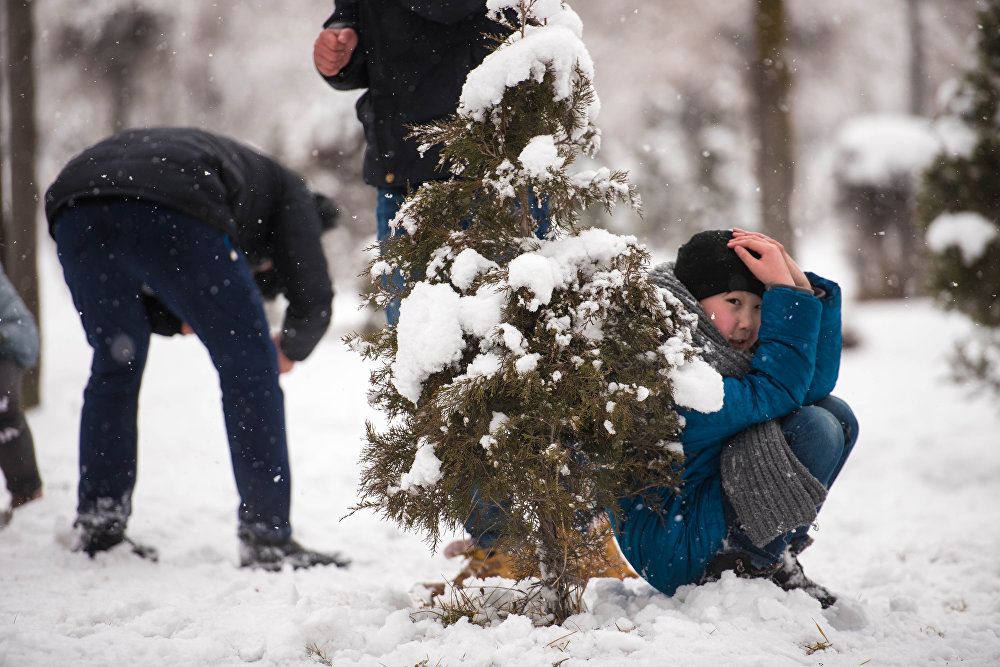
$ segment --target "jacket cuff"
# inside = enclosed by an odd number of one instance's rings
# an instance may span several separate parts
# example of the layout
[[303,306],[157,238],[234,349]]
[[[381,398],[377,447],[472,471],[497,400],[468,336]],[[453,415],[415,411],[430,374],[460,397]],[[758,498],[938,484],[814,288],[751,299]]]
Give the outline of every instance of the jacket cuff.
[[816,287],[814,288],[807,288],[789,284],[775,283],[770,283],[765,286],[765,290],[769,290],[779,288],[788,289],[822,298],[826,295],[826,291],[821,288]]

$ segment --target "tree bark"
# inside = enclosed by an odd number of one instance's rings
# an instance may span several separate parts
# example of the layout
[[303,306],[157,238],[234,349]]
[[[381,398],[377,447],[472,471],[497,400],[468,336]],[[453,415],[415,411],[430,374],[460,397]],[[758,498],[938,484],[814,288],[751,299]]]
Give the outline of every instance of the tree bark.
[[[6,84],[2,98],[6,104],[8,121],[4,137],[5,161],[9,166],[9,190],[5,201],[0,254],[5,271],[41,328],[37,265],[37,236],[38,190],[35,178],[35,163],[37,136],[35,117],[33,8],[31,0],[4,0],[3,53],[6,63]],[[39,358],[39,365],[25,373],[22,398],[25,407],[37,405],[40,399],[39,383],[41,362]]]
[[910,88],[909,110],[911,114],[919,116],[924,115],[925,83],[925,63],[923,25],[920,16],[921,0],[907,0],[907,19],[910,48],[909,76]]
[[790,205],[794,184],[794,158],[790,106],[791,74],[785,59],[784,51],[787,41],[785,14],[783,0],[756,0],[755,22],[756,30],[756,53],[751,68],[756,105],[756,121],[759,144],[757,154],[757,169],[761,195],[760,206],[762,231],[786,245],[790,252],[794,252]]
[[546,516],[545,508],[540,508],[538,514],[541,526],[541,539],[538,547],[540,580],[546,611],[552,614],[555,624],[560,625],[569,617],[582,611],[580,604],[583,582],[579,582],[571,572],[563,548],[563,540],[551,519]]

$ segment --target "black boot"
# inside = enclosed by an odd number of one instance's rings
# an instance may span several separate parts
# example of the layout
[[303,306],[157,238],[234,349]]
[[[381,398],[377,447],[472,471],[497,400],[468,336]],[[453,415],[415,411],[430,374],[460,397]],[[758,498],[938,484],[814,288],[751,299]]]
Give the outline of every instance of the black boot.
[[731,571],[741,578],[770,578],[781,567],[780,563],[764,568],[756,568],[752,566],[750,558],[746,553],[738,552],[723,552],[716,555],[707,567],[701,583],[716,581],[720,579],[723,572]]
[[121,543],[127,543],[131,548],[133,553],[143,558],[156,562],[159,554],[155,548],[140,544],[135,542],[125,535],[123,525],[117,521],[95,523],[78,520],[73,524],[78,530],[77,542],[73,547],[73,551],[81,551],[88,554],[92,558],[99,552],[107,551]]
[[324,553],[306,549],[294,540],[290,539],[278,543],[266,542],[242,530],[239,535],[240,541],[240,566],[262,569],[273,572],[280,571],[285,564],[291,565],[293,569],[307,568],[320,565],[334,565],[338,567],[345,567],[351,562],[338,553]]
[[749,556],[741,552],[726,552],[718,554],[708,565],[701,583],[717,581],[725,571],[732,571],[740,578],[759,578],[768,579],[785,591],[802,590],[818,601],[824,609],[833,605],[837,599],[830,591],[809,579],[805,574],[797,558],[790,551],[785,554],[785,560],[767,568],[755,568],[751,565]]
[[801,564],[795,556],[789,552],[785,555],[785,560],[771,578],[773,582],[785,591],[789,591],[797,589],[801,590],[820,602],[822,608],[826,609],[836,603],[837,599],[829,590],[811,580],[805,575]]

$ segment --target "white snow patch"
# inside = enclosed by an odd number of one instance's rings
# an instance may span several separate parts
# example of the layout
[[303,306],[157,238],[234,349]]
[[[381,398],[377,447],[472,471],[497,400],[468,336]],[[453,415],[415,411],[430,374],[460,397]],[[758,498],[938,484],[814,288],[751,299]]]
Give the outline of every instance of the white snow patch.
[[668,375],[673,385],[673,399],[677,405],[693,409],[699,412],[706,413],[716,412],[723,407],[724,397],[724,385],[722,376],[700,357],[695,357],[674,367],[669,371]]
[[957,247],[960,251],[964,263],[968,266],[976,262],[983,254],[987,246],[996,239],[1000,232],[996,224],[992,223],[983,216],[974,212],[960,212],[956,213],[944,213],[935,218],[927,229],[926,238],[928,246],[934,253],[941,254],[950,247]]

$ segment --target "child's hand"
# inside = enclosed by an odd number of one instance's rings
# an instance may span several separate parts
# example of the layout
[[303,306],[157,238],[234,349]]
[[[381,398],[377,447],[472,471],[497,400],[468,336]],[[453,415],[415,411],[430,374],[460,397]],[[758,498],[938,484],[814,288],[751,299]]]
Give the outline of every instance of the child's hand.
[[[790,256],[781,243],[763,234],[735,228],[733,230],[734,240],[741,238],[757,238],[761,240],[775,245],[780,248],[783,257],[792,279],[790,283],[802,288],[813,289],[804,273]],[[729,247],[733,247],[732,242]]]
[[[734,237],[728,243],[728,247],[732,248],[758,280],[766,284],[794,284],[792,274],[786,261],[784,249],[781,245],[763,234],[749,233],[744,233],[737,235],[734,230]],[[755,257],[749,250],[754,250],[760,257]]]

